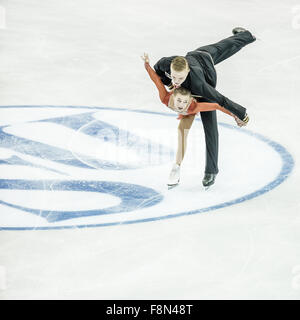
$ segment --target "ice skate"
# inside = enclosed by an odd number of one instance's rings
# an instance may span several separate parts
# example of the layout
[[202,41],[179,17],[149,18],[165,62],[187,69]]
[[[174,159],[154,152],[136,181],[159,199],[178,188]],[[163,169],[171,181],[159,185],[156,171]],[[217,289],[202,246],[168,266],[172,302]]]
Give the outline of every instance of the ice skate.
[[[245,28],[241,27],[235,27],[232,31],[233,35],[235,35],[239,33],[247,31]],[[253,34],[252,36],[255,41],[256,39],[256,38]]]
[[180,179],[180,167],[179,165],[175,163],[173,166],[169,176],[168,183],[167,182],[168,190],[169,190],[177,186],[178,186]]
[[245,125],[249,122],[249,118],[248,114],[245,114],[245,116],[243,120],[242,121]]
[[232,31],[232,32],[235,36],[237,33],[244,32],[246,31],[246,29],[242,27],[235,27]]
[[207,190],[214,184],[215,180],[216,174],[205,173],[205,175],[202,181],[203,187],[204,185],[205,190]]

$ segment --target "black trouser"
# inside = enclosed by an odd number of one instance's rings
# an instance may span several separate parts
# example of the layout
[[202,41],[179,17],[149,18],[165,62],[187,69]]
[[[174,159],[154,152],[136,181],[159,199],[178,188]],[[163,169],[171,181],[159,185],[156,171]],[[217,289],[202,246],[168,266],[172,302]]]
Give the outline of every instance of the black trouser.
[[[211,111],[207,112],[200,112],[203,125],[205,135],[206,147],[206,162],[205,173],[218,173],[218,132],[216,111]],[[249,31],[245,31],[232,36],[222,40],[214,44],[203,46],[195,50],[200,51],[205,51],[209,52],[212,57],[215,65],[224,60],[228,58],[237,52],[243,47],[250,43],[255,41],[255,40]]]
[[216,111],[208,111],[206,112],[200,112],[201,117],[205,135],[206,151],[206,162],[205,173],[212,173],[217,174],[218,172],[218,135],[217,118]]
[[249,31],[244,31],[246,32],[241,32],[237,34],[224,39],[216,43],[210,45],[202,46],[196,49],[198,51],[206,51],[210,53],[214,61],[215,65],[228,58],[237,52],[242,48],[248,44],[249,44],[255,41],[255,40],[252,35]]

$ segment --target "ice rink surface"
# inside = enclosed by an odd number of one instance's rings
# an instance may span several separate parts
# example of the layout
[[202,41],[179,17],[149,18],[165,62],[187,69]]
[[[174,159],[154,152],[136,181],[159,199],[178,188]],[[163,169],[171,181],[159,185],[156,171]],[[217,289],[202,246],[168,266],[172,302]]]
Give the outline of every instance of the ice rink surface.
[[[298,168],[300,128],[299,124],[300,6],[298,1],[177,1],[108,1],[100,0],[74,1],[0,0],[0,233],[0,299],[300,299],[300,203],[298,194],[300,177]],[[218,112],[220,141],[219,174],[213,187],[205,192],[201,185],[204,169],[204,136],[200,118],[193,125],[189,137],[187,154],[183,162],[181,184],[175,189],[167,191],[166,183],[174,158],[178,120],[175,115],[160,103],[156,90],[144,69],[140,55],[148,51],[151,66],[162,56],[179,55],[230,36],[234,26],[245,26],[259,39],[216,67],[218,74],[217,90],[247,108],[250,118],[249,127],[238,129],[231,118]],[[112,161],[114,157],[119,160],[117,165]],[[114,141],[121,136],[127,139]]]

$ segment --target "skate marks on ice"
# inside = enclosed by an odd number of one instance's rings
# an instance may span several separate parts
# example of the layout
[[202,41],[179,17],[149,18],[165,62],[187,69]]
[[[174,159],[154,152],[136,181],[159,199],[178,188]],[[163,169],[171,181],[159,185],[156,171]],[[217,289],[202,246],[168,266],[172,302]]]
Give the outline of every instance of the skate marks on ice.
[[0,203],[1,209],[0,228],[6,230],[59,229],[64,228],[105,226],[153,221],[210,211],[251,199],[273,189],[287,178],[293,167],[293,159],[283,146],[256,133],[226,124],[221,123],[219,129],[221,138],[220,151],[220,171],[213,186],[206,192],[202,185],[204,166],[205,143],[201,121],[197,119],[190,130],[187,149],[181,170],[180,185],[169,191],[166,184],[169,172],[174,161],[177,144],[177,121],[174,114],[117,108],[56,106],[8,106],[1,108],[0,147]]

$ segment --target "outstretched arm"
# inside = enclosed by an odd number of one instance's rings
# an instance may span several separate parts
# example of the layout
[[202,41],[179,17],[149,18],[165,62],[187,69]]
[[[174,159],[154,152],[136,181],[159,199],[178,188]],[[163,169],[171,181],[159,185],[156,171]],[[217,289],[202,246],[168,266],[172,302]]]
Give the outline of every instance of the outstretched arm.
[[195,111],[199,112],[208,111],[219,110],[233,117],[239,127],[246,126],[247,122],[245,122],[241,120],[235,115],[225,108],[219,105],[220,104],[213,103],[201,102],[197,102],[196,105]]
[[211,86],[209,84],[205,83],[204,85],[203,83],[203,96],[204,96],[213,101],[216,101],[220,106],[225,108],[238,117],[242,120],[245,117],[246,113],[246,109],[240,105],[232,101],[226,97],[224,96]]
[[210,111],[219,110],[231,116],[233,116],[233,114],[228,110],[216,103],[202,102],[197,102],[196,105],[195,111],[197,112]]
[[152,68],[149,63],[149,59],[148,54],[144,53],[144,56],[142,56],[143,61],[144,59],[144,64],[145,68],[149,75],[152,81],[153,81],[157,88],[159,92],[159,95],[161,102],[166,104],[166,100],[165,102],[168,93],[163,84],[160,78]]
[[192,80],[192,86],[191,90],[193,94],[202,96],[218,104],[228,110],[235,115],[241,119],[245,119],[244,118],[246,114],[246,109],[242,106],[232,101],[220,93],[212,86],[207,83],[202,72],[195,72],[198,70],[193,70],[195,71],[191,74]]
[[[235,120],[237,124],[237,125],[241,127],[246,125],[247,123],[248,122],[244,122],[237,117],[237,116],[233,114],[229,111],[223,107],[216,103],[202,102],[197,102],[197,103],[194,101],[189,109],[189,114],[195,114],[199,112],[203,112],[210,111],[219,110],[233,117]],[[181,119],[185,116],[180,115],[177,119]]]

